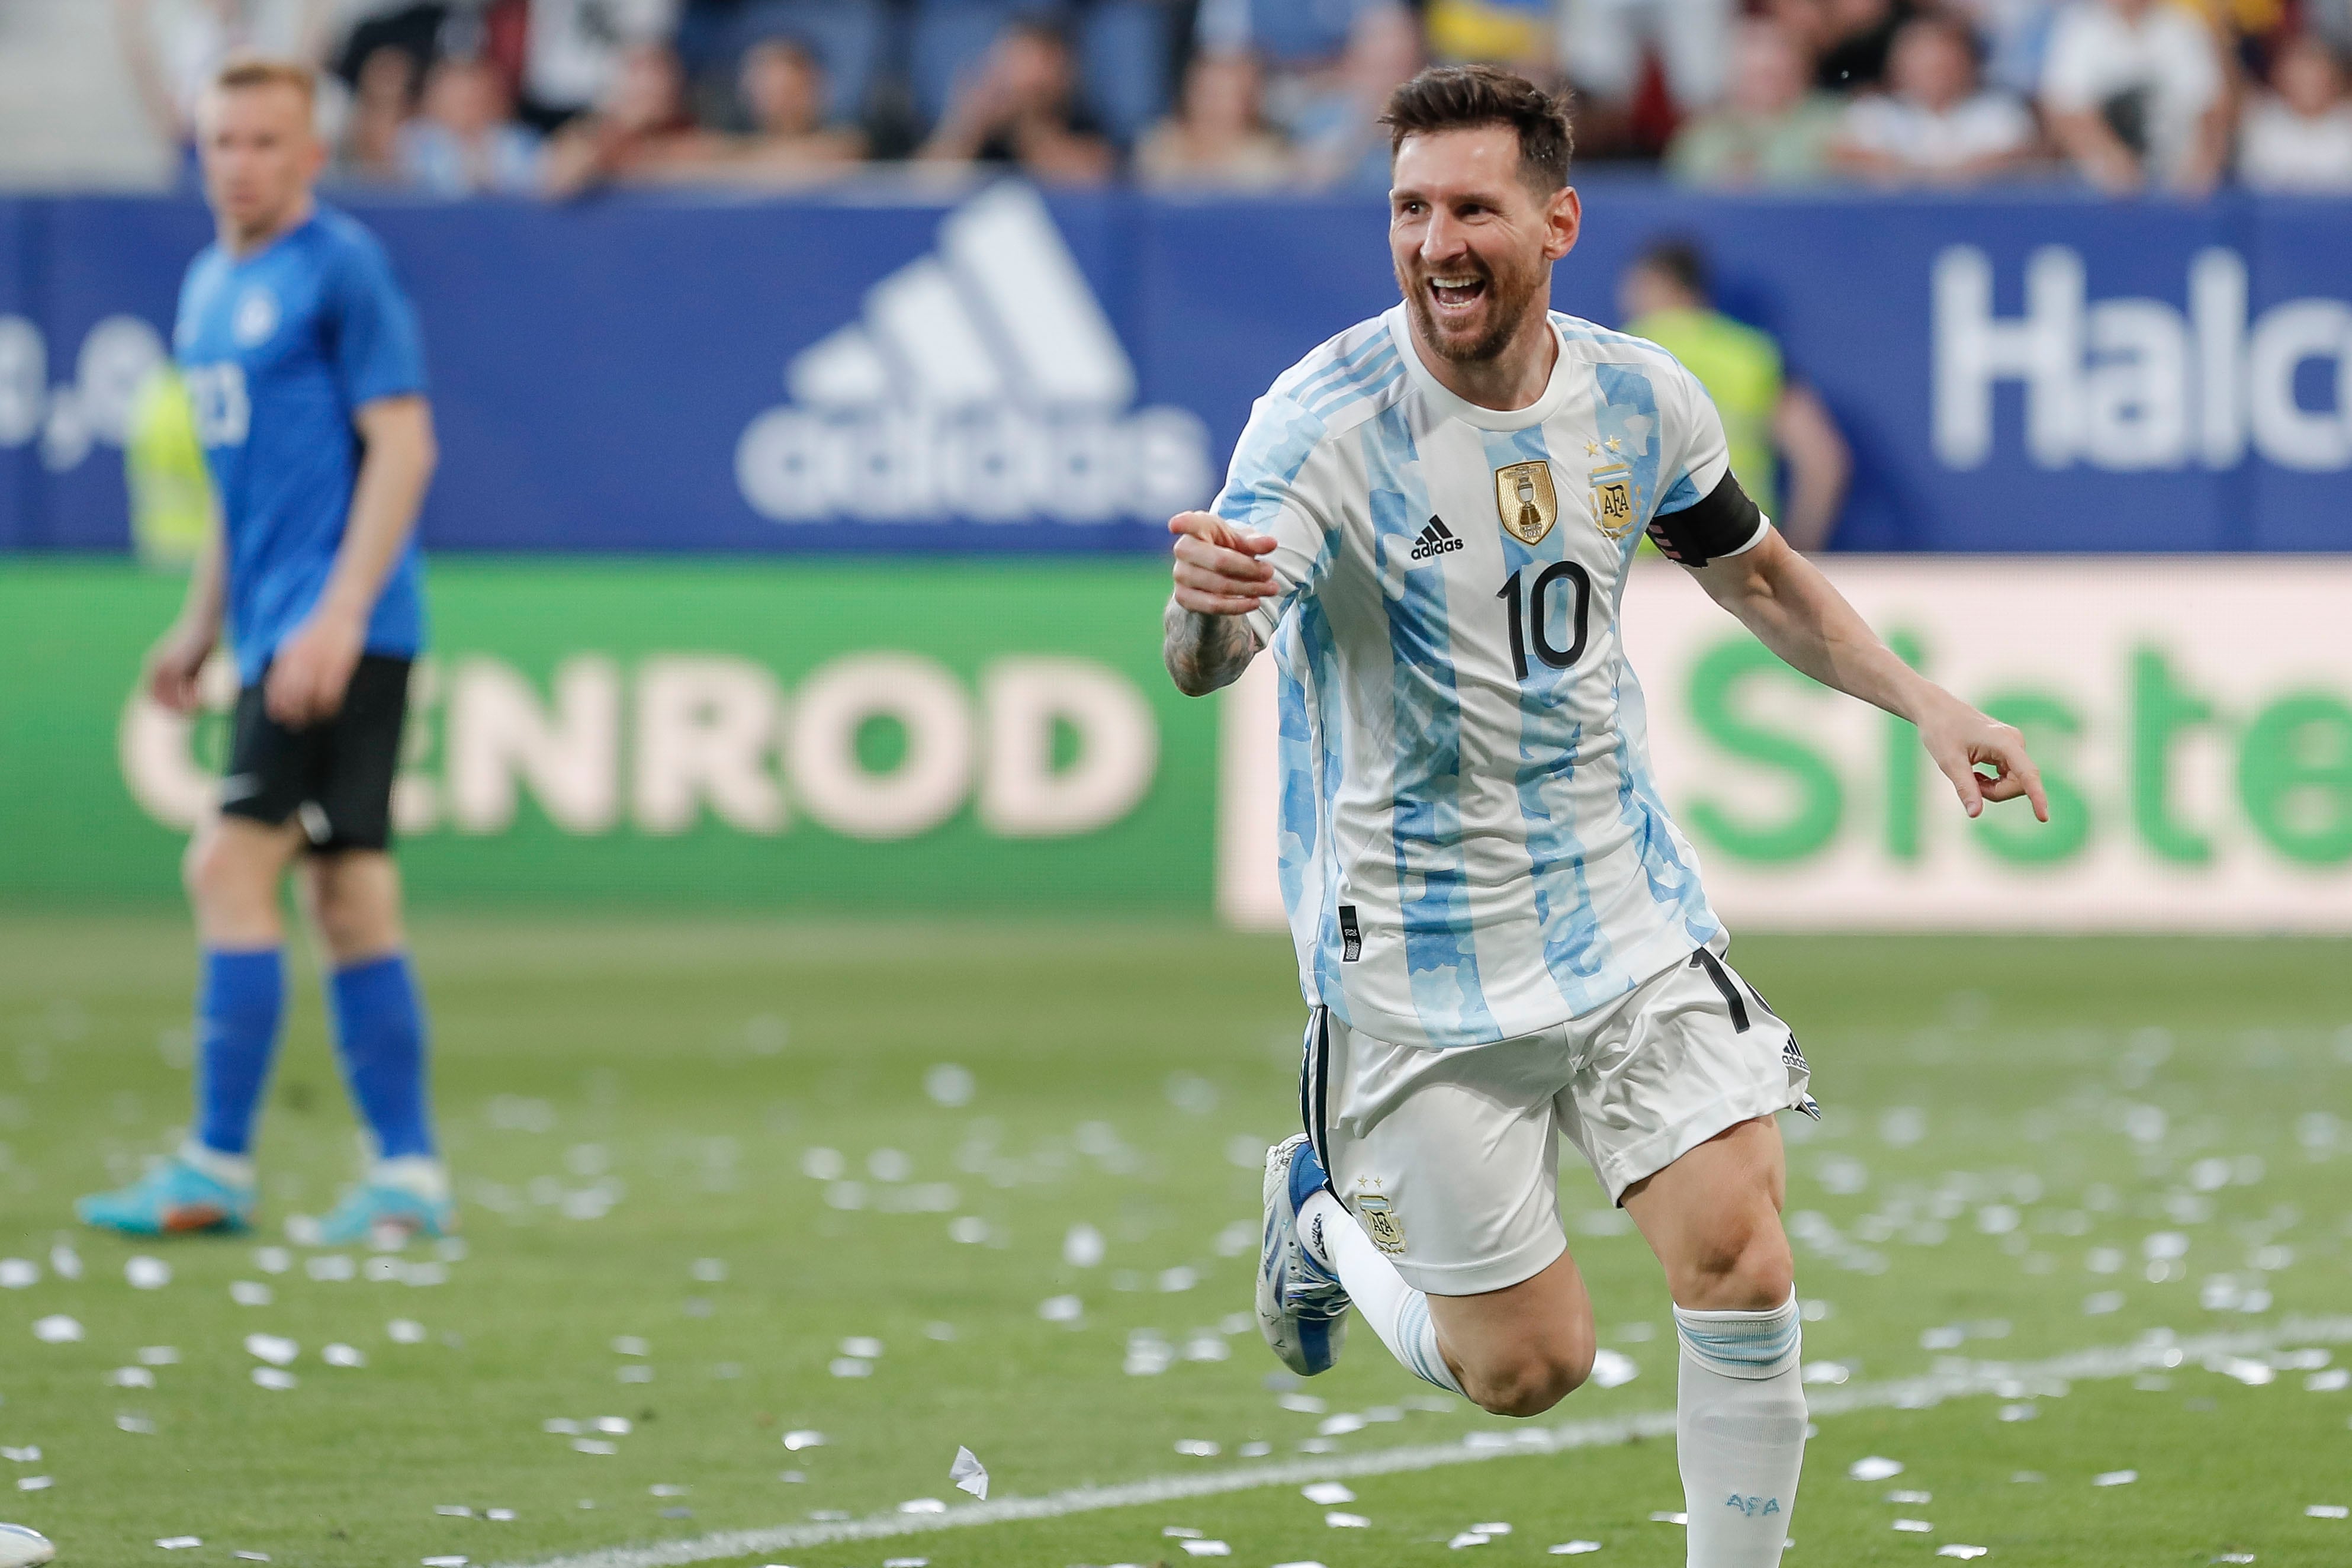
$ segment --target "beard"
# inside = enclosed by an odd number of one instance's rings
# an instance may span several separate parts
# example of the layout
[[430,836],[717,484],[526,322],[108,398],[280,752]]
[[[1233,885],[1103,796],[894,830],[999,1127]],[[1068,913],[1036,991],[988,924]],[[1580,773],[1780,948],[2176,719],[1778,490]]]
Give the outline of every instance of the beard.
[[1478,261],[1472,269],[1486,280],[1483,298],[1488,309],[1484,328],[1468,340],[1447,334],[1433,307],[1426,271],[1415,279],[1400,268],[1396,270],[1397,280],[1422,342],[1444,359],[1455,363],[1483,363],[1499,356],[1513,338],[1545,281],[1541,268],[1497,269]]

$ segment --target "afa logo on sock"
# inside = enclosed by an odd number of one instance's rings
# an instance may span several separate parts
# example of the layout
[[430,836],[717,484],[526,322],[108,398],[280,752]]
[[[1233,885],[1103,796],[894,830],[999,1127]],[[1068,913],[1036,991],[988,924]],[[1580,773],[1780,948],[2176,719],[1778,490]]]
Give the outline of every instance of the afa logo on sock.
[[1742,1512],[1746,1517],[1758,1518],[1780,1514],[1783,1510],[1777,1498],[1769,1498],[1732,1494],[1727,1499],[1726,1507]]

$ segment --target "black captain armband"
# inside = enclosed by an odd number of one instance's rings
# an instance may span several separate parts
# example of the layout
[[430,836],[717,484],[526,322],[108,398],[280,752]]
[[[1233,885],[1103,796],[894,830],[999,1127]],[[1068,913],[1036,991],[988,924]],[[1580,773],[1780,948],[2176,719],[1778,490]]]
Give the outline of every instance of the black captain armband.
[[1739,552],[1754,541],[1764,520],[1757,503],[1746,494],[1727,468],[1721,480],[1708,495],[1693,505],[1672,513],[1654,517],[1646,531],[1664,556],[1692,569],[1704,566],[1716,558]]

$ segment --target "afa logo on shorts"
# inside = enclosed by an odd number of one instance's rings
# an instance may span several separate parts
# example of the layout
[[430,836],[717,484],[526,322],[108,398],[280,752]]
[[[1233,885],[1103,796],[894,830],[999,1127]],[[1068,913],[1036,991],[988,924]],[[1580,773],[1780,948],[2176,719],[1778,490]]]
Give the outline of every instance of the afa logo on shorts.
[[1402,1255],[1405,1249],[1405,1238],[1402,1223],[1386,1196],[1376,1191],[1357,1193],[1354,1206],[1358,1218],[1370,1238],[1381,1252],[1391,1255]]

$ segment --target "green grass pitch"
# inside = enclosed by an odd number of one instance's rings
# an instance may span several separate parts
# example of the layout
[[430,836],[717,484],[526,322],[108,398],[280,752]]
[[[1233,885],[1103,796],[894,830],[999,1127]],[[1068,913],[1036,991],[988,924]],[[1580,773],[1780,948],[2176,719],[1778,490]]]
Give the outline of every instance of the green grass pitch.
[[[999,1500],[1421,1448],[1482,1458],[1349,1479],[1362,1528],[1333,1528],[1297,1483],[778,1550],[728,1561],[837,1568],[905,1561],[1001,1568],[1193,1561],[1176,1528],[1227,1543],[1237,1566],[1433,1564],[1474,1523],[1507,1522],[1469,1562],[1528,1563],[1573,1540],[1629,1568],[1681,1563],[1672,1443],[1648,1438],[1529,1457],[1498,1446],[1527,1426],[1428,1399],[1360,1328],[1334,1373],[1286,1390],[1247,1320],[1261,1145],[1291,1130],[1300,1011],[1284,943],[1178,925],[807,923],[427,916],[416,942],[437,1028],[438,1102],[467,1217],[462,1256],[282,1253],[286,1216],[324,1208],[355,1152],[307,965],[264,1130],[264,1226],[254,1237],[129,1245],[72,1229],[73,1195],[134,1174],[184,1116],[188,940],[163,916],[41,913],[0,917],[0,1515],[46,1531],[72,1564],[232,1563],[240,1551],[305,1568],[373,1568],[444,1558],[509,1563],[964,1499],[947,1476],[959,1445],[980,1455]],[[2352,1563],[2352,1349],[2315,1321],[2352,1307],[2352,945],[2316,942],[1748,939],[1733,956],[1799,1028],[1827,1119],[1790,1124],[1792,1217],[1820,1421],[1791,1531],[1790,1564],[1932,1563],[1946,1545],[1986,1546],[1988,1566]],[[1675,1361],[1662,1281],[1580,1168],[1562,1184],[1570,1237],[1629,1382],[1581,1390],[1534,1428],[1672,1411]],[[1864,1392],[1963,1363],[2013,1363],[2007,1387],[1906,1406]],[[2057,1381],[2037,1363],[2172,1336],[2180,1365]],[[248,1334],[295,1341],[292,1388],[257,1386]],[[169,1264],[168,1285],[134,1289],[124,1265],[140,1254]],[[1864,1456],[1900,1460],[1899,1477],[1850,1479]],[[34,1325],[61,1316],[82,1336],[48,1343]],[[2230,1357],[2203,1336],[2251,1335]]]

